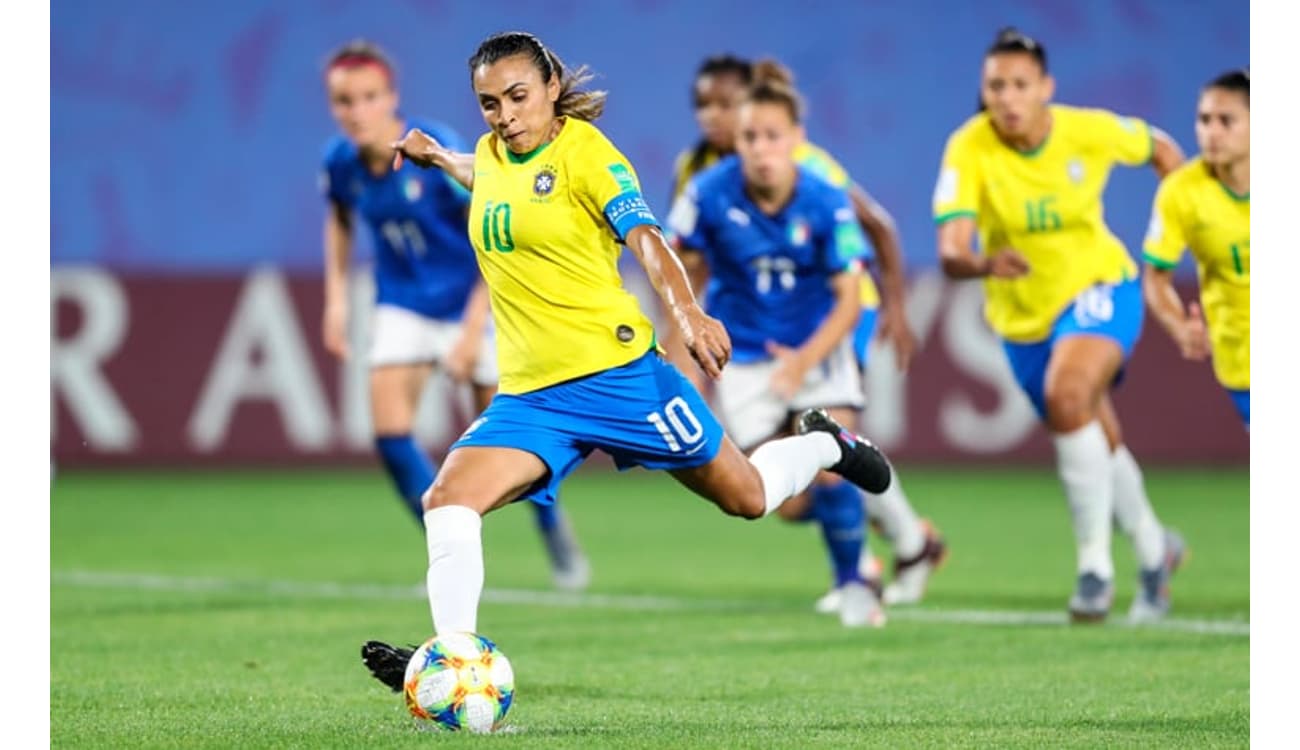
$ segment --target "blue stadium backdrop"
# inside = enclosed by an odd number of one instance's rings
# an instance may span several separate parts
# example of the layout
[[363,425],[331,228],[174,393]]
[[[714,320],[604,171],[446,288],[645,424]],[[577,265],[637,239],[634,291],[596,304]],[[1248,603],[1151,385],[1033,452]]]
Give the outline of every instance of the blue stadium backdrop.
[[[601,125],[636,165],[652,208],[665,215],[672,157],[696,137],[688,92],[695,65],[708,54],[774,55],[792,67],[811,105],[809,131],[894,213],[900,224],[912,281],[912,316],[927,346],[908,379],[894,375],[885,356],[871,381],[872,426],[900,455],[927,458],[1004,454],[1033,461],[1046,451],[978,320],[978,289],[948,286],[937,275],[929,203],[944,139],[975,107],[981,53],[1000,25],[1015,24],[1046,43],[1060,101],[1108,108],[1149,119],[1194,152],[1193,111],[1198,86],[1223,70],[1249,63],[1249,19],[1246,4],[1224,0],[954,1],[921,0],[876,2],[732,0],[583,1],[303,0],[172,3],[159,0],[62,0],[51,7],[52,148],[51,170],[54,454],[64,461],[323,460],[366,453],[363,375],[325,360],[318,341],[321,201],[315,185],[322,145],[334,131],[323,95],[321,67],[328,50],[356,36],[376,40],[397,58],[404,111],[443,120],[471,139],[483,131],[464,62],[482,36],[504,29],[533,30],[572,64],[590,64],[611,96]],[[1199,399],[1213,415],[1211,435],[1168,450],[1162,436],[1198,431],[1157,411],[1131,438],[1151,455],[1171,459],[1243,460],[1248,444],[1205,369],[1181,365],[1150,323],[1134,368],[1168,398]],[[1151,170],[1121,170],[1111,178],[1107,219],[1132,251],[1139,246],[1156,181]],[[423,426],[430,446],[450,438],[465,416],[433,398]],[[644,282],[629,268],[629,283],[645,294]],[[178,373],[174,380],[157,373],[162,361]],[[286,317],[287,326],[261,322],[266,315]]]

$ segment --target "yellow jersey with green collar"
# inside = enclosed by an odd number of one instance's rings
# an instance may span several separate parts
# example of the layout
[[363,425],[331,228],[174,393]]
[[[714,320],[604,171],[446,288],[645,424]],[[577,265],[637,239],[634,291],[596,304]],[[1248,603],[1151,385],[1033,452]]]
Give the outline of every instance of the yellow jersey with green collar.
[[644,201],[635,172],[626,159],[594,125],[569,117],[555,139],[526,155],[513,155],[493,132],[480,137],[476,149],[468,232],[489,291],[494,320],[501,393],[521,394],[624,364],[644,355],[652,346],[654,329],[633,295],[623,287],[617,264],[625,234],[634,226],[657,223]]
[[933,198],[934,217],[937,224],[966,215],[977,221],[981,251],[1011,247],[1028,259],[1029,273],[1017,279],[985,278],[986,316],[992,328],[1006,340],[1025,343],[1046,339],[1056,319],[1077,295],[1096,283],[1116,283],[1137,278],[1137,264],[1104,223],[1102,197],[1111,169],[1115,163],[1134,166],[1150,162],[1154,145],[1150,126],[1144,121],[1103,110],[1050,105],[1052,124],[1047,140],[1031,152],[1019,152],[1001,142],[987,113],[977,114],[956,130],[948,140]]
[[1185,249],[1190,248],[1197,265],[1201,302],[1208,324],[1215,374],[1221,384],[1232,390],[1248,390],[1250,386],[1250,196],[1235,194],[1213,176],[1202,159],[1198,156],[1168,175],[1158,189],[1144,247],[1144,260],[1158,268],[1172,269],[1179,263]]
[[[822,148],[808,141],[803,141],[796,148],[793,155],[795,162],[835,187],[848,191],[851,184],[851,178],[843,166]],[[673,165],[674,181],[670,205],[676,202],[692,177],[717,163],[724,156],[707,145],[686,150],[678,155]],[[860,303],[864,309],[876,309],[880,302],[879,292],[870,274],[863,272],[860,284]]]

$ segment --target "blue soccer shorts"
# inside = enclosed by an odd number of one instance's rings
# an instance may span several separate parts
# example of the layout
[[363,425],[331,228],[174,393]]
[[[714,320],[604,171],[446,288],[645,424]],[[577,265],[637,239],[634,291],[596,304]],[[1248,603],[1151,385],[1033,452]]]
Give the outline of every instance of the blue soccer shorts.
[[[1046,416],[1045,391],[1045,376],[1054,346],[1064,338],[1079,335],[1090,335],[1108,338],[1119,344],[1123,353],[1123,361],[1127,362],[1140,336],[1144,314],[1144,305],[1139,280],[1133,279],[1115,284],[1098,284],[1083,291],[1057,319],[1048,337],[1038,342],[1020,343],[1003,340],[1003,347],[1016,380],[1032,403],[1040,419]],[[1121,365],[1112,385],[1118,384],[1122,379],[1124,369]]]
[[724,438],[723,428],[692,384],[653,350],[627,364],[523,394],[498,394],[484,412],[451,447],[508,447],[527,451],[539,456],[550,472],[520,498],[548,505],[556,500],[560,483],[596,448],[610,455],[621,471],[637,465],[652,470],[686,469],[705,465],[717,455]]

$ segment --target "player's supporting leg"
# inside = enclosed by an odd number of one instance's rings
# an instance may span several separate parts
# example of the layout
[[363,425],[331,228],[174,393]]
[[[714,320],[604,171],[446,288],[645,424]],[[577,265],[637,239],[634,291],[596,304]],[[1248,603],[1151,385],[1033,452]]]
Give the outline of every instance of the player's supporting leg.
[[1104,396],[1099,411],[1112,451],[1112,475],[1114,487],[1114,515],[1116,526],[1132,540],[1139,568],[1139,586],[1129,613],[1130,620],[1138,623],[1162,618],[1170,608],[1169,579],[1181,564],[1185,551],[1184,541],[1178,533],[1165,527],[1158,518],[1146,493],[1142,472],[1135,458],[1123,443],[1120,422],[1109,397]]
[[1100,621],[1108,614],[1113,596],[1113,565],[1110,549],[1114,494],[1113,465],[1109,443],[1098,415],[1099,400],[1120,366],[1123,354],[1119,344],[1108,338],[1090,335],[1077,335],[1061,338],[1053,348],[1045,378],[1045,396],[1047,420],[1057,455],[1058,470],[1070,508],[1077,546],[1078,584],[1068,606],[1075,621]]
[[836,608],[844,625],[848,627],[883,626],[885,619],[877,595],[858,569],[865,545],[866,519],[860,489],[837,477],[832,482],[818,481],[812,489],[811,507],[813,515],[819,522],[833,570],[835,591],[839,594]]
[[[551,567],[552,579],[557,588],[565,590],[582,590],[589,584],[591,575],[590,564],[582,550],[575,531],[566,512],[557,504],[529,503],[534,514],[534,520],[543,541]],[[488,407],[496,392],[497,371],[494,365],[490,367],[480,367],[473,388],[473,397],[477,414],[482,414]]]
[[915,604],[923,598],[930,575],[943,561],[947,553],[946,544],[938,531],[917,516],[905,494],[895,472],[894,480],[885,492],[868,495],[867,502],[873,517],[878,520],[884,536],[891,541],[894,549],[893,579],[884,590],[885,604]]
[[370,373],[371,412],[375,435],[375,446],[384,466],[408,509],[417,522],[422,522],[424,513],[420,498],[436,477],[437,468],[412,436],[412,424],[422,388],[431,371],[429,365],[389,365],[373,368]]

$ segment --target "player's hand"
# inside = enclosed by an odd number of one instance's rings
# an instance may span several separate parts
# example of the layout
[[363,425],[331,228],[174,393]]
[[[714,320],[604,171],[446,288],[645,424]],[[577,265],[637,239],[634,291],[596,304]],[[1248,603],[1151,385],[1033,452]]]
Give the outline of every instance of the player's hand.
[[403,138],[389,145],[395,150],[393,169],[400,169],[405,158],[410,160],[417,165],[424,168],[429,168],[435,166],[439,158],[451,153],[435,139],[417,128],[413,128],[407,132]]
[[1206,325],[1198,304],[1194,302],[1189,305],[1188,312],[1177,338],[1177,343],[1184,358],[1193,361],[1202,361],[1209,357],[1210,349]]
[[342,360],[347,360],[349,356],[349,350],[347,332],[347,309],[345,305],[337,304],[327,304],[325,308],[322,323],[322,335],[324,347],[329,353]]
[[878,335],[881,339],[889,342],[894,350],[897,367],[900,372],[906,371],[910,365],[917,345],[915,337],[908,323],[903,305],[899,304],[886,304],[881,311],[881,325]]
[[1030,267],[1024,256],[1014,249],[1007,247],[994,252],[988,256],[988,275],[1003,279],[1013,279],[1021,277],[1029,273]]
[[791,401],[801,388],[808,369],[808,365],[800,354],[798,350],[771,341],[767,343],[767,350],[777,361],[777,365],[771,376],[770,385],[773,392],[784,401]]
[[455,381],[460,383],[469,382],[480,353],[482,337],[475,335],[462,335],[454,345],[448,354],[443,364],[448,375]]
[[685,346],[700,367],[708,377],[717,380],[731,356],[731,342],[725,327],[717,320],[705,314],[698,304],[693,303],[676,313],[677,321],[682,333]]

